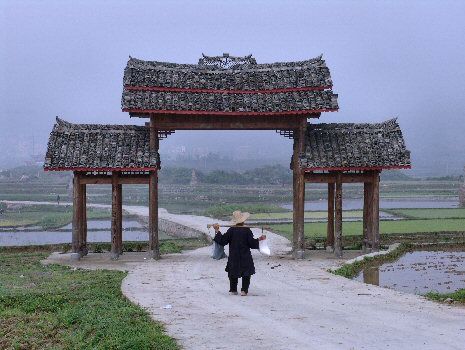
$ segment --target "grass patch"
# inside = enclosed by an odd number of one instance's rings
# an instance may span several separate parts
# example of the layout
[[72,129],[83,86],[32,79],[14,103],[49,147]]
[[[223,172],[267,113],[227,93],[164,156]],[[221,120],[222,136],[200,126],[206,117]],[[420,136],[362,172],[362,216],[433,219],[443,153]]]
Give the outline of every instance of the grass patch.
[[[188,250],[195,249],[210,245],[211,243],[204,238],[182,238],[178,239],[174,239],[160,240],[160,250],[161,254],[179,253],[184,250]],[[61,252],[66,253],[71,251],[71,244],[53,244],[55,245],[31,246],[5,247],[0,247],[0,253],[14,253],[18,254],[27,253],[48,252],[48,253],[60,251]],[[125,241],[123,244],[123,252],[144,252],[148,250],[148,242],[137,242]],[[111,249],[111,243],[88,243],[88,252],[99,253],[109,252]]]
[[440,208],[436,209],[393,209],[385,210],[394,215],[399,216],[411,219],[465,219],[465,208]]
[[152,321],[147,313],[127,300],[121,293],[121,281],[127,274],[119,271],[98,271],[74,270],[56,265],[42,266],[39,261],[48,255],[44,252],[23,253],[21,254],[2,251],[0,255],[0,327],[0,348],[5,349],[157,349],[179,349],[173,339],[164,334],[162,325]]
[[447,299],[451,299],[456,302],[463,304],[465,304],[465,289],[460,289],[456,291],[451,293],[445,293],[429,292],[425,294],[426,297],[431,300],[443,302]]
[[287,210],[280,207],[276,205],[258,204],[218,204],[213,206],[212,206],[205,210],[204,215],[206,215],[215,218],[219,218],[230,217],[235,210],[240,210],[244,212],[248,212],[253,214],[262,213],[288,212]]
[[[440,219],[428,220],[410,220],[388,221],[380,221],[380,232],[383,234],[405,234],[425,232],[461,232],[465,231],[465,219]],[[327,223],[323,222],[321,223],[313,223],[305,225],[305,236],[308,238],[320,238],[326,236]],[[349,236],[362,234],[362,222],[343,222],[343,235]],[[273,229],[272,230],[283,235],[287,238],[291,238],[292,234],[292,224],[273,224],[269,226]]]
[[402,243],[398,248],[387,254],[377,256],[373,257],[365,257],[362,261],[357,261],[351,264],[345,264],[336,270],[332,271],[332,273],[351,279],[358,275],[364,268],[375,263],[378,264],[397,260],[397,259],[408,251],[412,250],[413,245],[406,243]]

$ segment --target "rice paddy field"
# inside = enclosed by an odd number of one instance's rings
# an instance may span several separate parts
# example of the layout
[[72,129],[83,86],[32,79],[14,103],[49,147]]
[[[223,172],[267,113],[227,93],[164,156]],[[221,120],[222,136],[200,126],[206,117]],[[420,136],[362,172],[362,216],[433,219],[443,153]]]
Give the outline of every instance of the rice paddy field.
[[[408,219],[410,220],[388,221],[380,221],[380,234],[398,234],[421,233],[444,232],[465,232],[465,219],[424,219],[420,220]],[[326,223],[305,223],[305,236],[311,238],[322,237],[326,237]],[[343,235],[362,235],[362,221],[356,222],[343,222]],[[269,226],[275,231],[289,238],[292,236],[292,224],[275,224]]]
[[[172,184],[160,184],[159,194],[160,206],[174,212],[200,214],[212,206],[220,204],[262,204],[279,206],[286,203],[292,203],[292,187],[288,185],[228,185],[200,184],[195,186]],[[433,202],[438,200],[445,201],[451,200],[457,202],[457,195],[460,184],[458,181],[433,181],[419,180],[417,181],[382,181],[380,190],[381,198],[387,200],[427,200]],[[63,176],[58,178],[25,182],[20,182],[13,179],[0,180],[0,200],[56,201],[58,194],[62,202],[71,202],[71,176]],[[124,204],[141,205],[147,205],[148,199],[147,185],[124,185],[123,190],[123,200]],[[102,203],[109,204],[111,200],[111,187],[103,185],[88,186],[88,203]],[[326,198],[327,186],[318,184],[307,184],[306,189],[306,201],[322,201]],[[345,184],[343,190],[344,199],[361,199],[363,194],[362,186],[358,184]]]
[[[223,185],[201,184],[193,186],[161,184],[159,194],[160,207],[166,208],[169,212],[209,216],[220,219],[228,218],[234,209],[252,212],[251,219],[260,222],[272,221],[272,229],[288,237],[292,230],[292,212],[288,208],[292,200],[292,188],[288,185]],[[453,208],[457,202],[458,181],[419,181],[382,181],[380,192],[382,201],[397,201],[401,206],[404,202],[408,208],[382,208],[382,218],[380,224],[381,234],[400,234],[430,232],[465,232],[465,209]],[[57,178],[24,182],[9,179],[0,181],[0,200],[56,201],[59,195],[61,202],[71,202],[71,192],[70,177],[62,176]],[[61,206],[46,207],[33,206],[26,209],[8,210],[0,214],[0,228],[35,225],[44,229],[55,228],[71,222],[71,207]],[[323,210],[313,210],[305,212],[305,220],[312,221],[305,224],[305,233],[307,237],[325,237],[327,212]],[[123,186],[123,203],[127,205],[148,205],[147,186],[139,185]],[[343,235],[361,235],[362,210],[344,210]],[[111,187],[103,185],[88,186],[88,203],[111,204]],[[307,185],[306,200],[321,204],[319,208],[325,208],[327,186],[323,185]],[[345,184],[343,190],[343,200],[361,203],[363,194],[362,186],[358,184]],[[89,209],[88,218],[108,218],[108,211]],[[450,208],[433,208],[439,202],[450,203]],[[415,208],[415,203],[419,203],[432,208]]]

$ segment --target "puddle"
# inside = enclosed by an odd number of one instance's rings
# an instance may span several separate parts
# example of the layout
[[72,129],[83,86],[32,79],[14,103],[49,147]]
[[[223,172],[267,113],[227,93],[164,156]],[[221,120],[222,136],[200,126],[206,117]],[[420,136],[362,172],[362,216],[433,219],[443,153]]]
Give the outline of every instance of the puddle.
[[367,267],[358,275],[353,279],[363,282],[393,289],[404,292],[419,294],[424,294],[430,291],[436,291],[442,293],[450,293],[465,288],[465,252],[461,251],[415,251],[407,253],[394,262],[384,263],[380,265]]

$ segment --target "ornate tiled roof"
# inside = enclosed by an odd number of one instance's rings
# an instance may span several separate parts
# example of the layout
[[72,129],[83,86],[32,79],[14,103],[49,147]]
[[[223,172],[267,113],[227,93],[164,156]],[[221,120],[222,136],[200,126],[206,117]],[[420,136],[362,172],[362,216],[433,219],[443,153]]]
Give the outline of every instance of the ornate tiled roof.
[[382,123],[372,124],[350,124],[346,123],[336,124],[307,124],[305,153],[300,156],[301,167],[308,170],[356,170],[410,168],[410,152],[406,149],[401,130],[395,118]]
[[236,57],[225,54],[221,56],[211,57],[203,55],[198,64],[182,64],[148,61],[130,58],[124,72],[124,89],[122,99],[122,107],[124,111],[135,113],[149,112],[154,113],[199,114],[279,114],[280,112],[313,114],[325,111],[334,111],[338,109],[337,95],[332,92],[332,83],[329,70],[321,56],[307,61],[258,64],[252,56]]
[[105,171],[143,171],[157,169],[158,153],[152,154],[149,149],[149,129],[143,126],[127,125],[72,124],[58,118],[50,135],[44,165],[45,170]]

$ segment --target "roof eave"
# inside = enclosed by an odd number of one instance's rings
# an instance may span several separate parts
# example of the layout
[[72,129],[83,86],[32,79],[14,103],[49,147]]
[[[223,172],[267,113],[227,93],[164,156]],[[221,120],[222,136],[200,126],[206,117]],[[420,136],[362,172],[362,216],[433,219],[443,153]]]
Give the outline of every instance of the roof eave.
[[152,114],[161,114],[184,115],[202,115],[225,116],[284,116],[300,115],[307,114],[309,118],[318,118],[322,112],[337,112],[338,108],[325,109],[309,110],[287,111],[266,112],[234,111],[204,111],[182,110],[155,110],[135,109],[123,108],[122,111],[130,113],[130,117],[148,117]]
[[360,167],[356,166],[352,167],[312,167],[302,168],[303,172],[324,171],[370,171],[383,170],[406,169],[411,169],[411,165],[390,165],[386,166],[380,166]]
[[156,167],[127,167],[123,168],[111,167],[100,167],[96,168],[88,167],[44,167],[44,171],[76,171],[83,172],[81,171],[92,172],[139,172],[156,171],[159,169]]

